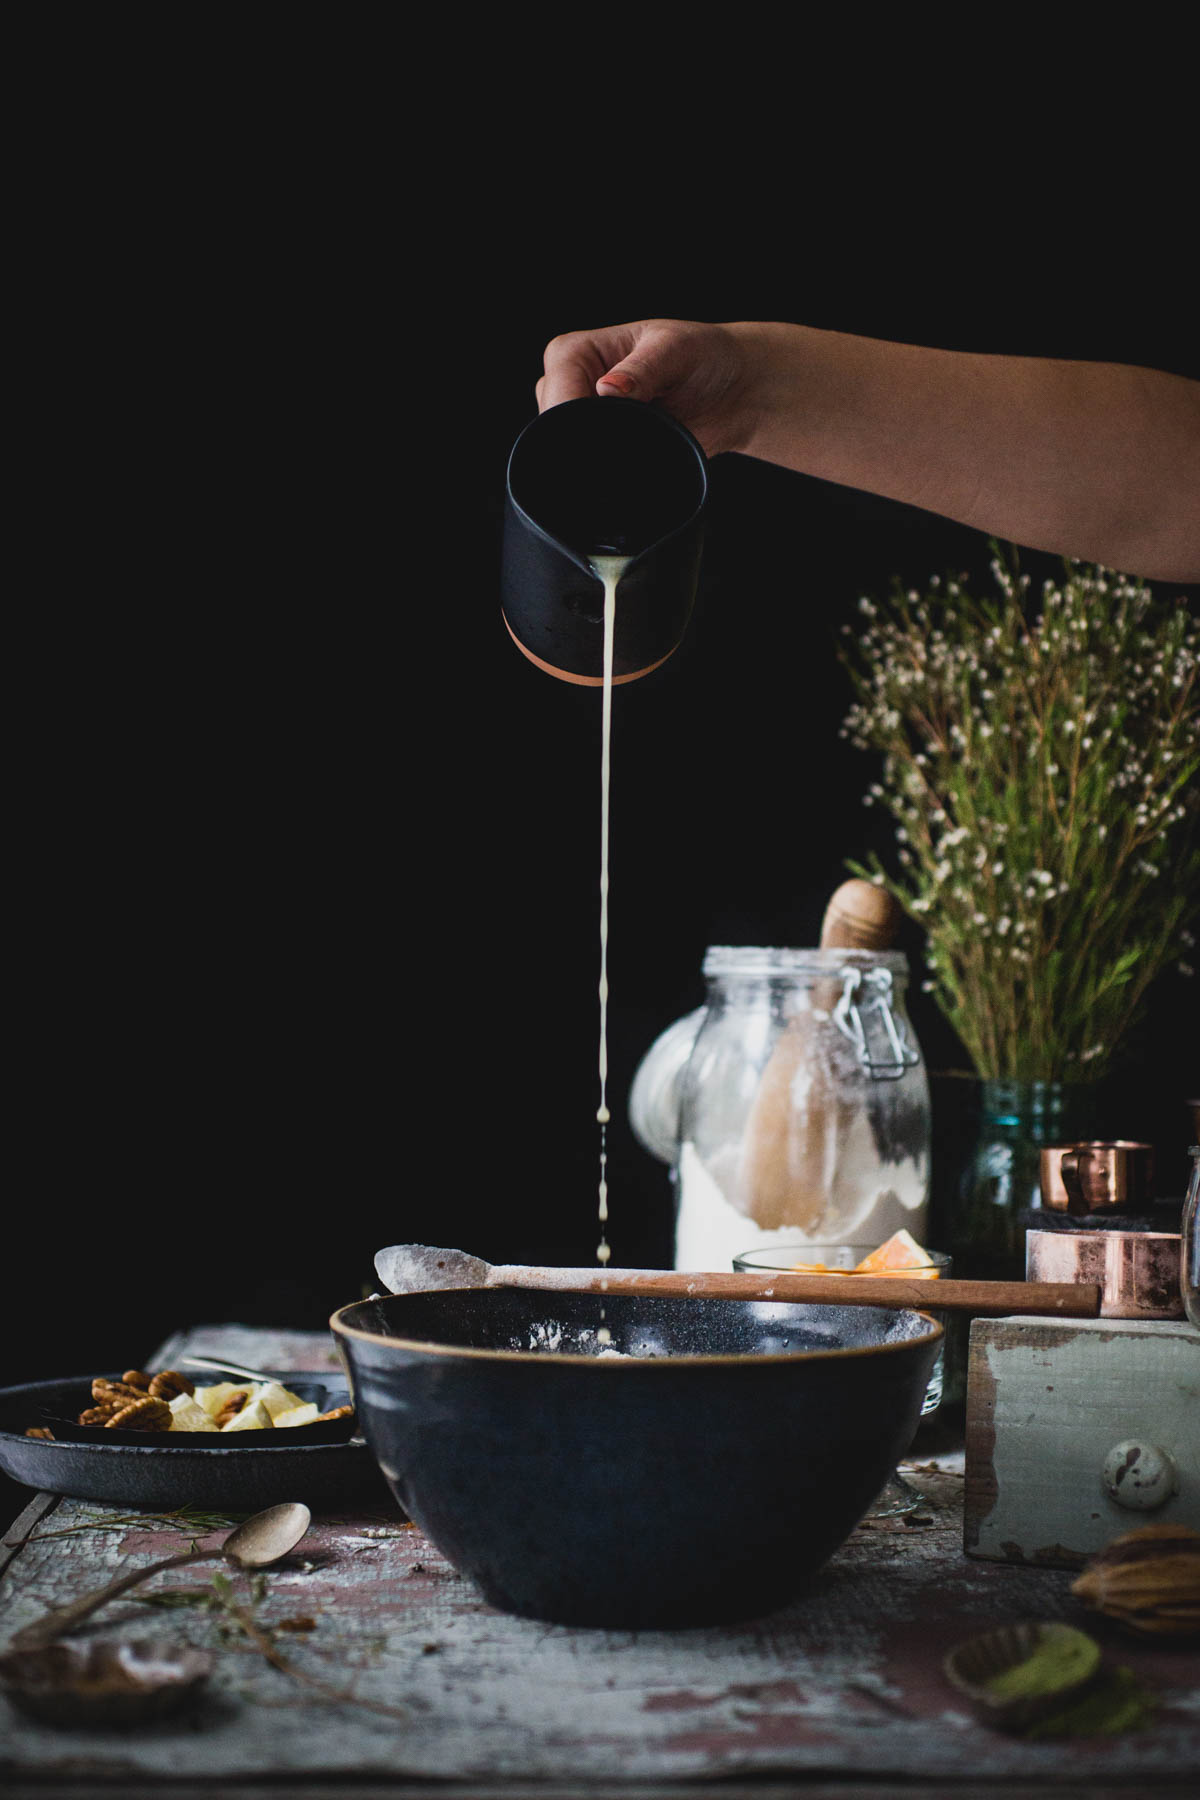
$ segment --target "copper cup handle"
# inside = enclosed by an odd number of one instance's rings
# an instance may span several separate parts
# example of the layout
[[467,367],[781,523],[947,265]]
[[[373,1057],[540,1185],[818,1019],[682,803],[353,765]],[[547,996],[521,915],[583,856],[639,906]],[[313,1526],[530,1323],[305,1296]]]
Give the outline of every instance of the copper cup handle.
[[1087,1153],[1077,1148],[1073,1148],[1062,1153],[1059,1164],[1062,1182],[1068,1197],[1067,1212],[1072,1215],[1082,1215],[1090,1210],[1089,1202],[1084,1192],[1080,1168],[1081,1156]]

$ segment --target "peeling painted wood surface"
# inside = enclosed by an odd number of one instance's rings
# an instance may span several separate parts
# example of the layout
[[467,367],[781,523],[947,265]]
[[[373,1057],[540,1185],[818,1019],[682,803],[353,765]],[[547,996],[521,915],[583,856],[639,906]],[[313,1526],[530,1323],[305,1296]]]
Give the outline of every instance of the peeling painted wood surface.
[[[774,1616],[723,1629],[631,1634],[546,1626],[493,1612],[420,1533],[393,1510],[318,1518],[299,1555],[267,1575],[259,1622],[313,1619],[314,1629],[278,1634],[297,1670],[358,1698],[333,1702],[282,1674],[208,1609],[157,1610],[124,1596],[90,1625],[93,1636],[163,1636],[215,1651],[218,1670],[195,1711],[130,1733],[52,1730],[8,1710],[1,1764],[14,1779],[128,1782],[219,1782],[228,1796],[237,1780],[314,1781],[453,1781],[478,1792],[490,1783],[619,1784],[796,1777],[815,1784],[853,1777],[863,1792],[883,1793],[894,1782],[1011,1783],[1021,1792],[1077,1793],[1091,1783],[1186,1787],[1200,1765],[1200,1654],[1129,1643],[1076,1607],[1065,1572],[972,1562],[961,1554],[961,1474],[953,1465],[912,1474],[928,1505],[914,1520],[860,1527],[799,1602]],[[972,1633],[1024,1617],[1087,1623],[1113,1660],[1131,1665],[1161,1700],[1155,1728],[1137,1736],[1026,1746],[973,1722],[939,1671],[944,1651]],[[33,1524],[0,1580],[3,1638],[54,1605],[109,1578],[119,1567],[186,1547],[179,1533],[144,1520],[135,1527],[99,1528],[111,1510],[68,1499]],[[329,1341],[319,1334],[222,1333],[212,1326],[188,1335],[190,1347],[264,1367],[325,1367]],[[210,1577],[206,1567],[158,1576],[155,1586],[200,1588]],[[236,1593],[248,1598],[249,1577],[235,1575]],[[177,1360],[185,1340],[163,1347]]]

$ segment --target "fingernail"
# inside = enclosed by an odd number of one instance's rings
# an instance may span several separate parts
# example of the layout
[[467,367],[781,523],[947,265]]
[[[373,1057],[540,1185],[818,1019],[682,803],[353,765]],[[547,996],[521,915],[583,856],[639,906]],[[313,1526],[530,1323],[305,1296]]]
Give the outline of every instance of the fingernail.
[[628,395],[633,391],[635,384],[631,377],[620,371],[613,371],[600,378],[598,385],[605,385],[615,387],[622,395]]

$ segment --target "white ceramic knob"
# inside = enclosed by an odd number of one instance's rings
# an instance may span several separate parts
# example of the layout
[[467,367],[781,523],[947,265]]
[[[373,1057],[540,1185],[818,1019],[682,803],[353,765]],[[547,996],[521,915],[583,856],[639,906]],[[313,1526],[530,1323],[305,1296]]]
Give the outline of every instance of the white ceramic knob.
[[1106,1492],[1115,1503],[1124,1508],[1137,1511],[1152,1511],[1162,1506],[1178,1490],[1178,1474],[1171,1455],[1159,1446],[1134,1440],[1124,1440],[1111,1448],[1102,1468],[1102,1480]]

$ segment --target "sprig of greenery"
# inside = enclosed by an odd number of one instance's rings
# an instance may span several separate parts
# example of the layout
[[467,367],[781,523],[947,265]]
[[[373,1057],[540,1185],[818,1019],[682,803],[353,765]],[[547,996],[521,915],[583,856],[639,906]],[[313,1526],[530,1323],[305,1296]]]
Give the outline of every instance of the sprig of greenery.
[[149,1532],[172,1530],[190,1536],[195,1540],[222,1529],[230,1529],[250,1515],[242,1513],[234,1514],[209,1511],[194,1506],[185,1506],[165,1513],[93,1513],[73,1525],[47,1531],[31,1533],[22,1543],[37,1542],[89,1530],[124,1530],[135,1527]]
[[974,599],[958,581],[933,579],[925,596],[895,584],[890,605],[859,600],[866,624],[842,655],[856,692],[842,732],[859,748],[883,753],[882,776],[864,798],[893,814],[901,874],[891,875],[878,860],[856,871],[880,882],[926,930],[930,989],[984,1078],[1077,1082],[1102,1076],[1161,970],[1186,956],[1199,899],[1200,630],[1183,603],[1158,603],[1144,583],[1104,569],[1067,564],[1061,582],[1045,581],[1036,605],[1027,575],[995,553],[996,594]]

